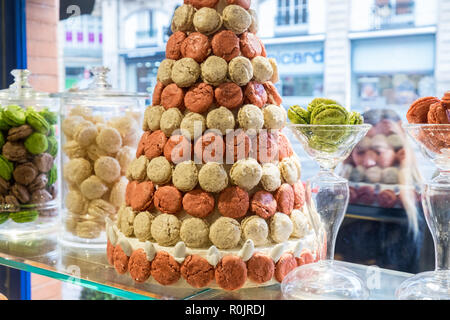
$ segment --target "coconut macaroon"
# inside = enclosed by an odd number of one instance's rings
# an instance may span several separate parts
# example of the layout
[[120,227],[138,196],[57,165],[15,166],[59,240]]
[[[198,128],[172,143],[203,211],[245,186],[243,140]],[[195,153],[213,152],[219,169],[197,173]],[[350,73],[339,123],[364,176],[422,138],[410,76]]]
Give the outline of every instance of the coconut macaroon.
[[160,129],[160,123],[162,115],[166,109],[162,106],[158,105],[154,106],[150,106],[146,109],[144,114],[143,129],[145,131],[149,130],[154,131],[156,131]]
[[177,164],[173,172],[172,177],[172,181],[175,187],[183,192],[187,192],[193,190],[196,186],[198,182],[198,171],[196,166],[193,161],[188,160]]
[[155,158],[151,160],[147,166],[146,173],[147,171],[147,176],[154,184],[158,185],[162,185],[171,182],[173,168],[169,161],[163,156]]
[[278,211],[275,215],[270,218],[269,229],[270,227],[270,235],[273,240],[278,243],[283,243],[289,239],[294,229],[293,223],[292,222],[288,215],[287,215]]
[[272,192],[276,191],[281,185],[282,181],[281,180],[281,174],[279,169],[278,166],[272,163],[266,163],[262,165],[262,171],[261,184],[263,188],[267,191]]
[[206,121],[204,116],[198,113],[193,112],[189,112],[182,120],[180,126],[181,132],[187,139],[194,140],[203,134],[206,129]]
[[226,217],[219,217],[211,226],[209,234],[209,238],[216,247],[220,249],[231,249],[237,246],[241,238],[241,229],[240,225],[238,221],[232,218]]
[[261,246],[267,243],[269,233],[269,229],[266,221],[262,218],[256,215],[245,218],[241,223],[242,233],[242,237],[244,241],[248,240],[252,240],[256,246]]
[[198,178],[200,186],[203,190],[208,192],[217,193],[225,189],[228,185],[228,177],[227,173],[224,168],[223,165],[216,162],[210,162],[203,165],[199,172]]
[[181,225],[180,234],[181,240],[185,242],[186,246],[193,248],[200,248],[204,247],[208,244],[209,240],[209,227],[207,223],[203,220],[199,218],[190,218],[183,220]]
[[267,58],[260,56],[256,56],[258,57],[253,58],[251,62],[252,63],[254,80],[260,83],[263,83],[267,81],[272,80],[271,79],[273,75],[273,69],[271,64]]
[[267,129],[283,129],[286,123],[287,118],[287,114],[284,108],[276,105],[270,104],[266,105],[263,109],[264,123],[264,127]]
[[300,163],[296,157],[292,156],[293,157],[287,157],[282,160],[279,164],[279,169],[283,178],[287,183],[292,185],[293,184],[297,182],[301,177],[301,167]]
[[262,177],[262,169],[260,164],[256,160],[252,158],[242,159],[236,162],[232,167],[230,171],[230,175],[232,183],[248,191],[252,189],[257,186],[260,181]]
[[180,239],[180,233],[181,223],[179,219],[175,215],[171,214],[161,214],[154,219],[151,224],[151,233],[152,237],[156,240],[159,245],[166,246],[172,246],[176,244]]
[[209,112],[206,119],[206,124],[209,129],[216,129],[220,131],[224,136],[227,132],[227,130],[231,130],[235,128],[235,121],[233,113],[227,108],[222,106]]
[[258,130],[262,129],[264,125],[264,117],[261,109],[256,106],[251,104],[247,104],[242,107],[239,111],[237,116],[238,122],[241,128],[245,130],[253,129]]
[[163,112],[161,117],[160,126],[161,130],[163,131],[166,136],[171,136],[174,131],[180,128],[181,123],[183,118],[183,114],[181,112],[178,108],[171,108]]

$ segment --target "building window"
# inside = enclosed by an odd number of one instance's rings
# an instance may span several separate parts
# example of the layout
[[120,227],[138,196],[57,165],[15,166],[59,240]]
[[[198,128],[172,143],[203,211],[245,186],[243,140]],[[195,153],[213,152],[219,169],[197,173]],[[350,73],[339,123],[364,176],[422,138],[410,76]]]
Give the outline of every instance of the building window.
[[308,22],[308,0],[278,0],[277,5],[277,14],[276,21],[278,26],[284,26],[304,24]]
[[409,26],[414,24],[414,0],[375,0],[373,10],[373,28],[378,29]]

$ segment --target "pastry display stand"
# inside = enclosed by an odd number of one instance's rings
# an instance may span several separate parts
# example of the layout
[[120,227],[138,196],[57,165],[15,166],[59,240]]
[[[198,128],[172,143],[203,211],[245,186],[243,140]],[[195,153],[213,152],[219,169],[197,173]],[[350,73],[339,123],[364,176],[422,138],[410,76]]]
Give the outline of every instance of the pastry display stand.
[[[38,239],[26,238],[9,241],[0,238],[0,265],[41,275],[102,292],[111,294],[128,299],[197,299],[206,300],[229,299],[251,299],[268,300],[283,299],[279,284],[263,288],[242,289],[234,292],[229,292],[221,290],[201,289],[184,289],[145,284],[134,284],[130,277],[117,274],[114,269],[107,261],[105,250],[89,249],[81,249],[70,247],[64,247],[57,242],[58,233],[50,233]],[[348,263],[343,263],[346,267],[354,272],[367,283],[370,290],[369,300],[388,300],[395,299],[395,289],[404,281],[413,275],[407,273]]]

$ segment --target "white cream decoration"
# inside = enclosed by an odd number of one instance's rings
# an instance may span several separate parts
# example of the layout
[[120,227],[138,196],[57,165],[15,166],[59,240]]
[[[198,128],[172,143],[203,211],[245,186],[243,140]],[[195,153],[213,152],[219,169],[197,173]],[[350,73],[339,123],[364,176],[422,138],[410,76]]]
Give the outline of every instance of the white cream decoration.
[[239,253],[239,255],[242,259],[245,262],[249,260],[252,256],[254,252],[254,244],[252,240],[250,239],[248,239],[244,244],[242,248]]
[[107,228],[107,235],[108,239],[113,246],[115,246],[117,243],[118,237],[113,227],[114,226],[109,225]]
[[154,258],[156,254],[156,251],[154,245],[150,241],[146,241],[143,248],[146,255],[148,261],[152,261]]
[[186,255],[186,246],[184,242],[182,240],[175,245],[174,252],[174,258],[177,262],[181,264],[185,259]]
[[132,255],[133,250],[127,238],[123,237],[121,237],[118,243],[120,243],[119,244],[124,252],[128,257]]
[[294,257],[300,257],[302,251],[304,246],[303,245],[303,240],[302,242],[301,240],[297,242],[294,248],[294,249],[293,253]]
[[215,267],[217,265],[220,260],[220,254],[217,248],[218,247],[212,246],[208,249],[206,260],[208,261],[208,263]]
[[283,253],[285,246],[285,244],[284,243],[280,243],[273,248],[270,253],[270,256],[275,263],[278,261]]

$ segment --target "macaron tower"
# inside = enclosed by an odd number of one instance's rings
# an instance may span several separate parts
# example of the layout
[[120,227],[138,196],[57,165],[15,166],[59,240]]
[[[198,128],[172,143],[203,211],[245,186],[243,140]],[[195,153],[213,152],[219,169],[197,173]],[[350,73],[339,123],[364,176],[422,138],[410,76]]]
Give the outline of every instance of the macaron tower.
[[193,288],[209,287],[236,290],[243,287],[253,287],[281,282],[285,275],[298,266],[315,260],[313,233],[305,207],[305,192],[301,179],[301,165],[288,140],[282,131],[287,121],[287,114],[274,84],[278,81],[276,61],[267,57],[264,45],[257,36],[257,19],[249,0],[189,0],[175,10],[171,26],[173,33],[167,42],[166,59],[160,63],[152,104],[145,111],[142,136],[138,145],[136,156],[127,169],[128,182],[124,203],[119,210],[116,221],[107,220],[107,258],[119,274],[129,273],[134,281]]

